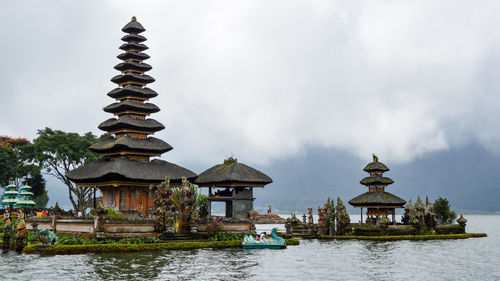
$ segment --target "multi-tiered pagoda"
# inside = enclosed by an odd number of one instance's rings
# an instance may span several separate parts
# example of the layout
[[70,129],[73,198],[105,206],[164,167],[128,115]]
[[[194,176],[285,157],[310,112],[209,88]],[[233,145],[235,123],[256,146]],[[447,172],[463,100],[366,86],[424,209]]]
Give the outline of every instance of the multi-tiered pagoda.
[[391,179],[382,175],[390,169],[388,167],[379,161],[377,156],[373,155],[373,162],[370,163],[363,169],[371,175],[361,180],[360,183],[368,187],[368,192],[360,195],[350,200],[348,203],[355,207],[361,208],[361,223],[363,223],[363,208],[367,208],[367,222],[376,222],[379,217],[392,215],[392,222],[395,223],[395,208],[402,208],[406,201],[390,193],[385,191],[385,187],[395,182]]
[[127,34],[122,39],[125,43],[119,47],[124,52],[117,56],[124,62],[117,64],[114,68],[122,73],[110,79],[119,86],[107,94],[117,101],[103,108],[105,112],[111,113],[115,116],[103,122],[97,127],[109,134],[92,145],[90,149],[102,155],[102,159],[88,163],[83,166],[69,172],[67,176],[80,187],[92,187],[99,188],[103,194],[103,203],[105,207],[110,207],[129,215],[145,214],[150,212],[155,198],[152,186],[160,183],[169,175],[172,185],[180,185],[182,176],[191,179],[197,175],[189,170],[169,162],[157,159],[149,159],[174,149],[167,143],[151,135],[166,128],[160,123],[148,116],[160,110],[157,105],[147,102],[159,94],[145,86],[155,81],[152,77],[144,73],[153,68],[143,61],[148,59],[149,55],[142,52],[149,48],[143,43],[147,39],[139,34],[145,31],[142,25],[133,17],[131,21],[121,29]]

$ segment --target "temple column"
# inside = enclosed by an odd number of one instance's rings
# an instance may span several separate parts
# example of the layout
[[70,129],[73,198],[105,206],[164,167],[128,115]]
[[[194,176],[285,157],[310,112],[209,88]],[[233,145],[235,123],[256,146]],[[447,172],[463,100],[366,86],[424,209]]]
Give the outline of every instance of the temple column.
[[208,215],[210,219],[211,217],[211,207],[212,201],[210,200],[212,197],[212,187],[209,187],[209,192],[208,196],[209,198],[208,211]]
[[393,209],[392,214],[392,223],[395,224],[396,223],[395,218],[395,209]]
[[360,224],[363,224],[363,207],[361,207],[361,220]]

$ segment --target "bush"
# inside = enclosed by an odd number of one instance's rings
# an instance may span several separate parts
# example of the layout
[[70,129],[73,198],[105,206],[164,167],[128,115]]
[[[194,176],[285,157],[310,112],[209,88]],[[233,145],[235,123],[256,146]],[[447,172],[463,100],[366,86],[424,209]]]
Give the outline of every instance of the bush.
[[220,232],[216,232],[211,238],[210,236],[210,241],[226,241],[241,240],[243,239],[245,234],[241,233]]
[[103,217],[106,219],[121,219],[123,218],[123,214],[122,216],[121,212],[117,211],[114,209],[110,208],[106,208],[106,215]]
[[435,202],[433,205],[434,212],[435,212],[439,223],[442,224],[449,224],[453,223],[457,216],[455,212],[454,211],[450,211],[450,206],[448,200],[444,198],[439,197]]

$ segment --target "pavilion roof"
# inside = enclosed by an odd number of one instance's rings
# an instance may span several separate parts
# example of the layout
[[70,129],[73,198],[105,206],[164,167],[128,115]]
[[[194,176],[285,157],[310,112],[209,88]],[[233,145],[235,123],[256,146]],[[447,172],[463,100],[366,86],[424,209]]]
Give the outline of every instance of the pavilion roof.
[[385,177],[365,177],[359,182],[362,184],[368,186],[377,186],[384,185],[382,186],[393,184],[394,182],[391,178]]
[[155,120],[150,118],[146,119],[135,119],[129,116],[124,116],[118,119],[114,118],[111,118],[101,123],[98,128],[105,131],[111,131],[121,129],[135,129],[153,131],[162,131],[165,127],[161,123]]
[[134,34],[138,34],[144,32],[145,30],[145,28],[138,22],[137,22],[135,17],[133,17],[131,21],[122,28],[122,31],[128,33]]
[[147,113],[153,113],[158,112],[160,111],[159,107],[154,104],[150,103],[138,103],[133,101],[129,99],[125,99],[120,102],[116,102],[109,105],[104,108],[105,113],[106,112],[113,113],[117,113],[122,112],[126,110],[130,110]]
[[121,151],[144,152],[148,152],[163,153],[169,151],[173,149],[169,144],[160,139],[153,137],[149,137],[146,139],[141,139],[133,138],[125,134],[118,138],[108,135],[102,138],[97,142],[92,145],[89,149],[95,152],[100,153],[107,153]]
[[122,98],[123,97],[131,96],[139,98],[143,98],[147,99],[155,97],[158,95],[155,91],[147,87],[141,88],[131,85],[127,84],[122,87],[111,90],[107,95],[113,98],[118,99]]
[[370,205],[387,206],[400,207],[406,203],[406,201],[388,192],[367,192],[360,195],[350,200],[349,199],[349,204],[355,207],[370,206]]
[[253,186],[263,186],[267,184],[272,183],[272,179],[265,174],[255,169],[244,164],[240,163],[233,159],[235,161],[227,161],[223,164],[216,165],[199,174],[199,176],[195,179],[194,183],[200,186],[220,186],[243,185],[247,184]]
[[76,183],[98,183],[104,181],[125,181],[148,182],[161,182],[168,176],[173,181],[179,181],[184,177],[191,179],[197,176],[195,173],[187,169],[172,163],[162,160],[157,159],[150,161],[137,161],[131,160],[125,157],[121,157],[114,160],[108,158],[104,158],[91,162],[71,171],[66,174],[68,178]]

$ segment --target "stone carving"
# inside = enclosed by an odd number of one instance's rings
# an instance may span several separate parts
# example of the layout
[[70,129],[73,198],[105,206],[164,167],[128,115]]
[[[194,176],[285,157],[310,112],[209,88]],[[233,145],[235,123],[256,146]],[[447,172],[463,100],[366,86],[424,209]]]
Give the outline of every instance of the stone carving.
[[459,218],[457,219],[457,223],[461,226],[465,228],[467,221],[468,220],[464,218],[462,214],[461,214]]
[[321,226],[325,226],[325,216],[324,211],[320,206],[318,209],[318,216],[319,216],[318,220],[318,224]]
[[21,207],[18,212],[18,220],[16,228],[17,228],[16,237],[17,238],[21,238],[21,239],[25,238],[27,230],[26,229],[26,223],[24,217],[24,213]]
[[312,208],[308,208],[308,223],[309,225],[313,225],[314,223]]
[[42,245],[46,247],[56,244],[58,240],[58,238],[53,232],[48,229],[44,229],[40,231],[39,236],[39,240],[43,243]]

